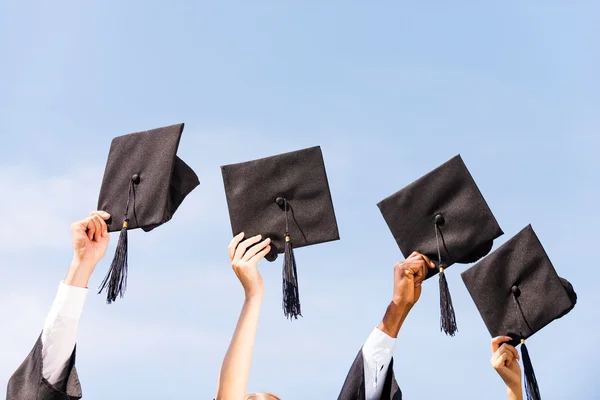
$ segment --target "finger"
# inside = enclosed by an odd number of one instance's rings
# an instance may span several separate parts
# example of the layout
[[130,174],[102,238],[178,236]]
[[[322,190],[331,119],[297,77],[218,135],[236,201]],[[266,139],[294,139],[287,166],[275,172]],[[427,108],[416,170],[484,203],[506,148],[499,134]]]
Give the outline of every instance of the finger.
[[514,358],[514,354],[507,348],[503,345],[499,348],[498,352],[503,355],[506,355],[507,360],[506,362],[506,366],[509,368]]
[[241,232],[232,239],[228,247],[228,250],[230,261],[232,261],[238,244],[242,240],[244,236],[244,232]]
[[109,236],[108,231],[108,227],[105,220],[104,221],[103,217],[99,216],[99,220],[101,224],[102,233],[101,234],[102,238],[108,238]]
[[271,249],[271,246],[269,245],[261,251],[252,257],[249,261],[249,262],[253,263],[257,263],[269,253]]
[[423,275],[422,273],[425,266],[425,262],[422,258],[420,259],[415,259],[408,261],[404,261],[402,264],[403,271],[407,276],[411,276],[416,277],[420,272],[422,276]]
[[93,236],[95,232],[95,225],[93,222],[93,217],[89,217],[84,220],[83,221],[83,225],[87,231],[87,235],[89,240],[93,240]]
[[271,240],[268,238],[266,239],[260,243],[253,246],[247,250],[243,256],[242,260],[247,261],[249,260],[260,251],[270,244]]
[[261,240],[262,236],[260,235],[256,235],[256,236],[249,238],[238,244],[234,257],[234,260],[237,260],[241,259],[243,255],[246,251],[246,249],[257,243]]
[[492,339],[491,342],[492,353],[495,353],[498,349],[502,343],[507,342],[512,340],[513,339],[507,336],[499,336]]
[[508,355],[505,353],[498,357],[498,358],[495,364],[496,366],[496,368],[505,367],[508,359]]
[[99,216],[102,220],[103,222],[109,219],[111,215],[103,211],[92,211],[90,214],[90,216]]
[[507,360],[505,364],[509,368],[514,360],[514,357],[513,357],[512,353],[506,353],[507,355]]
[[100,210],[96,211],[93,212],[97,214],[104,220],[106,220],[110,219],[111,215],[107,212]]
[[405,276],[413,279],[416,272],[416,269],[414,268],[414,264],[410,262],[405,261],[400,265],[401,270],[401,274]]
[[96,242],[98,242],[102,236],[103,230],[101,223],[102,219],[99,216],[95,215],[91,218],[95,228],[95,232],[93,237]]
[[90,212],[88,217],[83,221],[89,221],[86,224],[85,228],[88,239],[93,240],[94,240],[94,234],[89,234],[92,232],[91,231],[88,225],[93,224],[94,228],[94,233],[97,234],[98,230],[96,229],[96,225],[94,221],[95,215],[96,215],[96,211],[91,211],[93,212]]
[[506,350],[511,352],[512,356],[516,359],[519,360],[520,358],[519,354],[517,350],[514,346],[507,344],[509,343],[505,343],[501,345],[501,348],[505,348]]
[[424,260],[421,260],[418,264],[418,269],[416,270],[415,277],[415,284],[421,284],[424,280],[427,274],[427,265]]
[[107,226],[105,221],[99,214],[95,214],[94,218],[97,223],[98,227],[97,225],[98,230],[96,234],[97,239],[98,241],[107,236]]
[[425,261],[427,265],[427,267],[431,268],[435,268],[435,264],[432,262],[430,258],[426,256],[421,254],[422,257]]
[[106,222],[106,220],[111,217],[108,213],[101,211],[94,211],[90,213],[90,215],[98,220],[100,224],[100,237],[105,238],[109,236],[108,233],[108,228]]

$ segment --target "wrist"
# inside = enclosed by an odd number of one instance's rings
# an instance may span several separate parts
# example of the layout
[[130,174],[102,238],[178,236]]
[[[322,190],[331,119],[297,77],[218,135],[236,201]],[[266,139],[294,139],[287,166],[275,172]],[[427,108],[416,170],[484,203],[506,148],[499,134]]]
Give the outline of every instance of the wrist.
[[80,262],[75,259],[71,263],[67,275],[64,280],[64,283],[70,286],[74,286],[83,288],[87,288],[89,280],[93,271],[94,266],[90,266]]
[[393,304],[398,312],[406,312],[406,313],[410,312],[410,311],[414,305],[414,304],[411,303],[400,297],[398,297],[394,296],[391,303]]
[[261,291],[258,291],[250,293],[246,293],[245,296],[245,302],[250,303],[261,303],[263,298],[264,293],[261,289]]
[[412,307],[410,304],[403,301],[397,301],[395,298],[388,306],[385,314],[378,328],[383,332],[392,338],[396,338],[403,323],[409,312]]

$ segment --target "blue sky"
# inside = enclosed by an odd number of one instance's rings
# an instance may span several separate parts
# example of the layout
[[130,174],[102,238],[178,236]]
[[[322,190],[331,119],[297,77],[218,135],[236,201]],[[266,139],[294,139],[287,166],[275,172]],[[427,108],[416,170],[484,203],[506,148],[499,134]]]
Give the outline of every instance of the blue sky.
[[[257,337],[249,391],[271,391],[286,399],[335,399],[353,359],[372,328],[378,324],[391,297],[393,263],[403,258],[376,206],[377,202],[460,152],[505,233],[494,249],[531,222],[560,275],[572,281],[580,299],[574,311],[532,337],[529,345],[544,399],[594,399],[600,389],[595,373],[600,367],[595,339],[600,318],[596,280],[586,272],[597,264],[600,124],[600,46],[600,6],[593,2],[513,1],[484,5],[465,2],[400,5],[396,2],[261,2],[128,1],[78,2],[19,1],[0,4],[0,188],[0,206],[5,212],[0,230],[0,311],[5,322],[0,330],[0,387],[32,347],[71,257],[68,225],[94,209],[110,142],[113,136],[182,122],[186,124],[179,154],[198,174],[202,183],[186,200],[171,222],[148,234],[131,231],[130,278],[126,298],[109,307],[91,291],[79,328],[78,363],[85,399],[213,398],[219,368],[243,302],[243,292],[228,264],[226,249],[231,233],[219,166],[316,145],[322,146],[342,240],[297,250],[304,319],[290,323],[280,309],[281,261],[259,265],[265,279],[266,295]],[[461,332],[452,340],[440,333],[437,281],[427,282],[421,299],[402,328],[395,352],[397,377],[407,399],[504,399],[505,389],[489,364],[489,335],[459,276],[466,266],[456,264],[447,273]],[[98,267],[90,287],[97,287],[109,266],[110,255]]]

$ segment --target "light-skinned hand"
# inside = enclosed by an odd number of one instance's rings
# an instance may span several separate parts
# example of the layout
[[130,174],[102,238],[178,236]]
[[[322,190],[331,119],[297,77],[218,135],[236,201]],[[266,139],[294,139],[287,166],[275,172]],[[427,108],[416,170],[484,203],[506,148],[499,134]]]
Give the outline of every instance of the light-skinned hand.
[[269,237],[261,242],[262,236],[258,235],[243,241],[244,233],[242,232],[233,238],[228,248],[229,257],[233,270],[243,286],[245,293],[247,299],[257,296],[262,296],[264,292],[263,281],[257,267],[258,262],[266,256],[271,249]]
[[520,355],[515,347],[507,343],[513,339],[504,335],[491,339],[492,358],[491,356],[490,362],[493,367],[500,376],[506,385],[508,390],[514,394],[518,399],[522,394],[522,375],[520,366],[518,362],[520,359]]
[[73,258],[65,282],[67,284],[75,286],[86,287],[90,277],[98,263],[105,255],[110,238],[105,221],[109,219],[110,215],[103,211],[94,211],[86,218],[76,222],[71,225],[73,252]]

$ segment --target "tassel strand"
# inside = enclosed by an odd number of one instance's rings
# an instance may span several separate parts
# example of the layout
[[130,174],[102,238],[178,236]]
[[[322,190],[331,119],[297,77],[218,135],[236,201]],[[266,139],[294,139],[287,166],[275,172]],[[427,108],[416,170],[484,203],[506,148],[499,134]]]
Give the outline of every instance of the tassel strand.
[[440,319],[440,330],[453,338],[458,330],[452,301],[443,267],[440,267],[439,277],[440,299],[440,308],[441,312]]
[[293,246],[290,237],[286,234],[285,251],[283,274],[283,308],[285,317],[290,319],[292,318],[297,319],[301,314],[301,307],[299,297],[296,262],[293,251]]
[[437,250],[438,254],[439,276],[440,304],[440,331],[443,331],[447,335],[453,337],[458,331],[455,313],[448,285],[444,271],[445,267],[442,263],[441,250],[438,232],[439,227],[438,224],[443,224],[443,218],[438,214],[434,226],[436,237]]
[[293,318],[298,320],[298,316],[302,316],[299,294],[296,262],[293,250],[293,245],[289,234],[288,211],[288,204],[286,198],[278,198],[277,201],[281,206],[281,200],[284,206],[286,226],[285,240],[284,261],[282,274],[283,306],[284,315],[291,320]]
[[528,400],[541,400],[541,395],[529,353],[524,339],[521,339],[521,352],[523,357],[523,361],[525,380],[525,389]]
[[[119,297],[123,297],[127,287],[128,265],[128,237],[129,215],[130,202],[133,198],[134,208],[135,206],[135,190],[134,185],[139,183],[140,179],[136,173],[129,182],[128,198],[126,206],[123,225],[119,237],[114,257],[111,263],[109,270],[100,287],[98,293],[99,295],[108,285],[107,296],[107,304],[111,304]],[[135,217],[135,209],[134,214]]]
[[122,298],[126,289],[127,284],[128,264],[128,233],[127,235],[128,222],[125,221],[121,230],[115,254],[108,272],[102,283],[98,293],[101,293],[106,287],[108,284],[107,297],[107,304],[110,304],[116,300],[118,296]]

